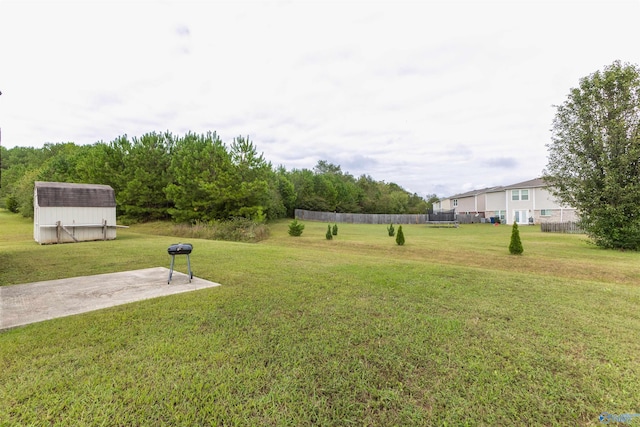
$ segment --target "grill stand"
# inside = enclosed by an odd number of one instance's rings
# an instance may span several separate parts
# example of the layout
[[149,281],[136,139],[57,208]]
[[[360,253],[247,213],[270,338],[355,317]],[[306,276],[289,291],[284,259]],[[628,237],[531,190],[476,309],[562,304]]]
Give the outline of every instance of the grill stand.
[[[170,284],[172,277],[174,266],[175,258],[176,254],[171,254],[171,262],[169,276],[168,280],[168,284]],[[190,263],[190,256],[187,252],[187,254],[185,254],[187,258],[188,272],[189,282],[190,284],[193,277],[193,274],[191,270]]]

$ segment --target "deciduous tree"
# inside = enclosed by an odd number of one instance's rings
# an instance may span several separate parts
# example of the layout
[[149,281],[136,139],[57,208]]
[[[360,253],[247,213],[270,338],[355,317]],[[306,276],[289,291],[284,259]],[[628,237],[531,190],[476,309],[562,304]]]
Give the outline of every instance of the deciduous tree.
[[635,65],[616,62],[580,80],[578,87],[571,89],[566,101],[557,108],[552,131],[552,142],[548,145],[549,155],[545,176],[551,192],[563,203],[575,207],[578,211],[584,228],[595,243],[600,247],[640,250],[640,69]]

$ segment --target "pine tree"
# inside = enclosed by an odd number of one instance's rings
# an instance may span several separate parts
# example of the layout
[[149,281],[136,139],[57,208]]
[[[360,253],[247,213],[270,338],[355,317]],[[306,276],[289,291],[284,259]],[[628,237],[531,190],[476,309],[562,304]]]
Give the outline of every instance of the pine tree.
[[520,237],[517,222],[514,221],[512,228],[511,241],[510,240],[509,250],[511,254],[515,255],[519,255],[523,253],[523,248]]
[[401,246],[404,245],[405,241],[404,234],[402,229],[402,225],[400,225],[398,229],[396,239],[396,243]]
[[326,235],[326,239],[328,240],[332,240],[333,237],[331,227],[329,224],[327,230]]
[[337,224],[334,224],[333,228],[332,229],[332,233],[333,235],[337,235],[338,233],[338,228]]

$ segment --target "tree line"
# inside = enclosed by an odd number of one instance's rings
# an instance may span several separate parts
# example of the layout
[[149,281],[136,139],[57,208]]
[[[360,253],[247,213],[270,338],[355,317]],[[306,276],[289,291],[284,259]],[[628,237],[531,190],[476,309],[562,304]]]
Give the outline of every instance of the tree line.
[[105,184],[115,188],[117,215],[129,221],[173,220],[177,222],[211,221],[242,217],[258,220],[292,217],[296,208],[322,211],[401,214],[424,213],[438,197],[430,195],[425,198],[405,190],[396,184],[377,181],[368,175],[354,176],[341,170],[340,166],[321,159],[313,169],[287,169],[282,165],[275,167],[267,161],[248,137],[238,136],[229,144],[224,144],[216,133],[175,135],[169,132],[159,133],[153,132],[137,137],[120,136],[109,143],[99,142],[92,145],[77,145],[73,143],[47,143],[41,148],[26,147],[0,148],[1,161],[0,198],[8,210],[33,217],[33,190],[35,181],[46,181]]

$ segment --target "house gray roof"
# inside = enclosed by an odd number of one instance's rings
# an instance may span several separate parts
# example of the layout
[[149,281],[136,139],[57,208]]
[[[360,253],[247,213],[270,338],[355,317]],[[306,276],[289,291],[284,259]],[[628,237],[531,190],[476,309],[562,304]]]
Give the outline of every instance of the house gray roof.
[[482,189],[469,191],[468,192],[456,194],[451,196],[447,197],[447,199],[455,199],[460,198],[469,197],[482,194],[493,191],[497,191],[495,190],[500,189],[503,187],[490,187]]
[[547,185],[543,178],[536,178],[534,179],[514,184],[500,188],[503,190],[515,189],[530,188],[546,187]]
[[48,182],[36,181],[35,184],[37,199],[34,203],[41,207],[116,207],[114,188],[107,185]]
[[455,199],[467,197],[488,193],[501,192],[507,190],[514,189],[533,188],[546,187],[547,185],[543,178],[536,178],[530,180],[506,186],[499,186],[486,188],[478,190],[473,190],[468,192],[456,194],[452,196],[447,197],[446,199]]

